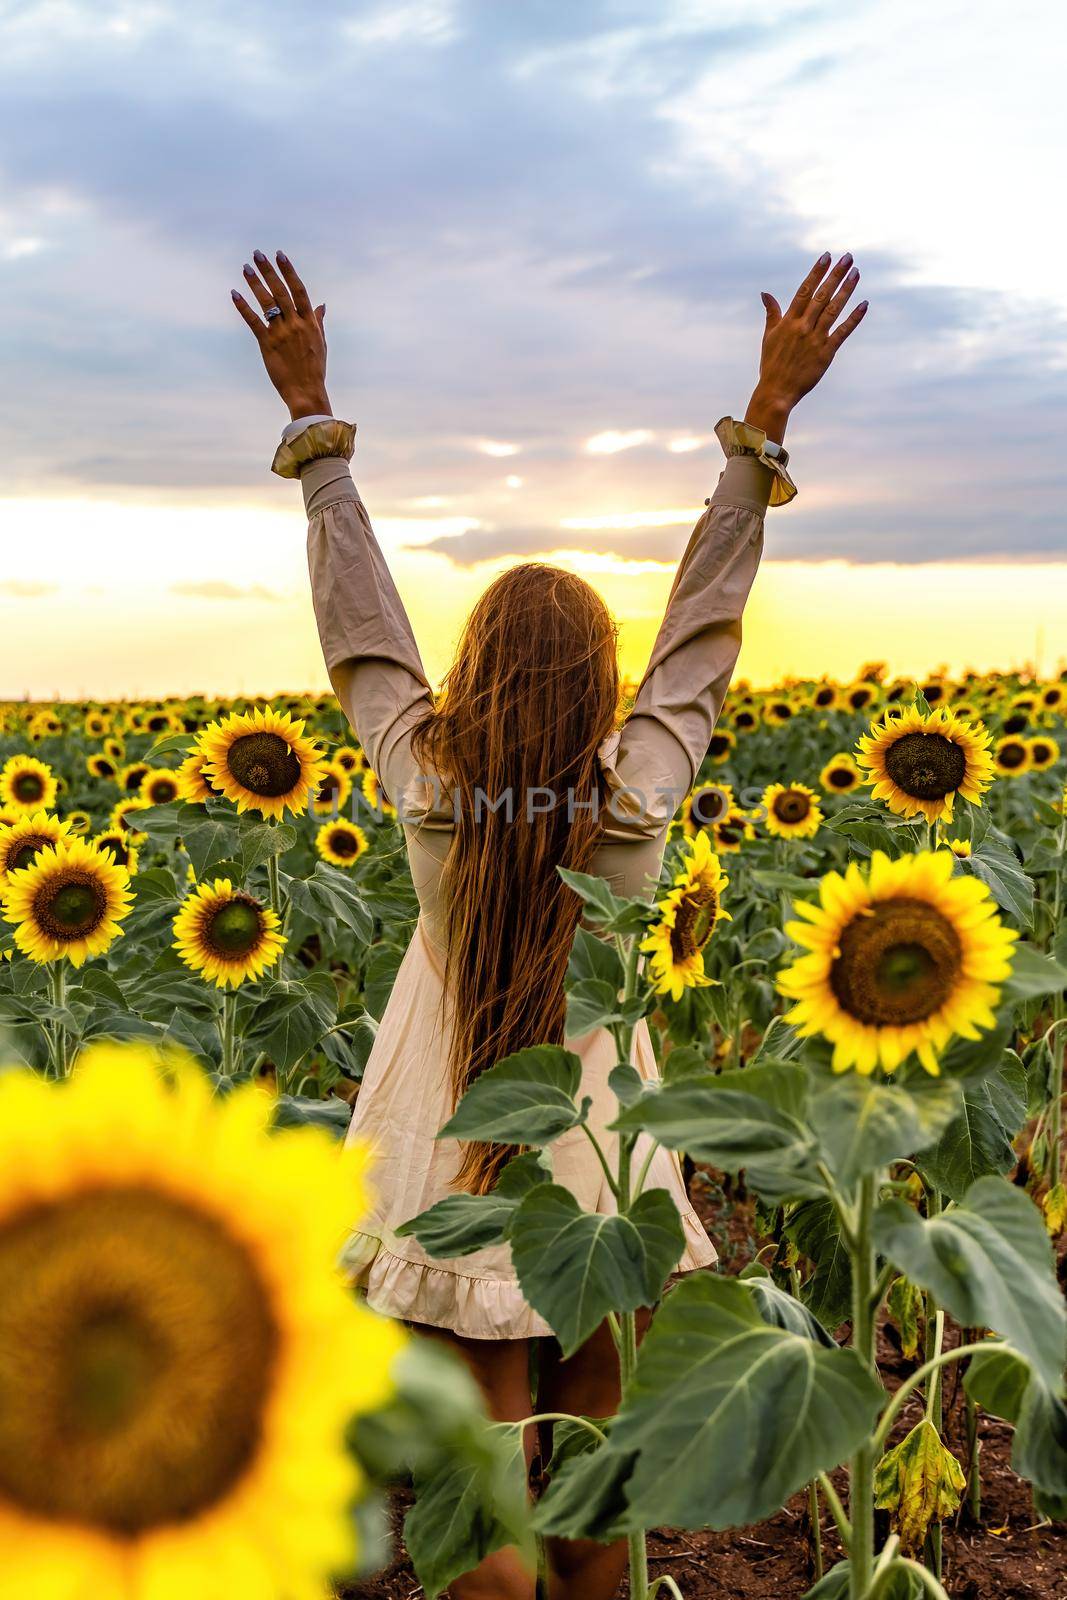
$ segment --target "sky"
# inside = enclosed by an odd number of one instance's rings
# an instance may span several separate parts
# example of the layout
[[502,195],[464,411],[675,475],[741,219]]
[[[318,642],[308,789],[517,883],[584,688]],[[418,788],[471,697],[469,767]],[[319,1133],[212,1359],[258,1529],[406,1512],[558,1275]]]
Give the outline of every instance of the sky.
[[1067,10],[1049,0],[938,0],[767,0],[759,9],[729,0],[321,0],[313,7],[284,0],[0,0],[0,696],[141,696],[198,691],[260,693],[325,684],[307,588],[300,492],[268,471],[285,413],[228,298],[254,248],[286,250],[327,309],[332,403],[360,427],[354,470],[435,678],[444,670],[466,609],[492,576],[516,557],[558,559],[597,583],[621,620],[625,667],[641,672],[680,551],[720,468],[714,421],[743,411],[756,374],[764,289],[785,301],[817,253],[854,251],[872,310],[821,386],[793,415],[788,440],[799,498],[768,516],[766,559],[749,609],[740,672],[763,684],[783,673],[848,677],[873,656],[900,672],[1067,664],[1067,289],[1057,197],[1067,154],[1059,65],[1067,48]]

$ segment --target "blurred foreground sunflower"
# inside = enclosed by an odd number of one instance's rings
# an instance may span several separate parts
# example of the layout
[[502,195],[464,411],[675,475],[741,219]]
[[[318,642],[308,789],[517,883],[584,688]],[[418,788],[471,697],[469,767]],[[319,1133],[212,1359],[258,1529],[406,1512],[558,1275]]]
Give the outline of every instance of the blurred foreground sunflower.
[[966,722],[944,707],[925,714],[914,705],[885,714],[858,743],[857,759],[873,789],[873,798],[883,800],[891,812],[906,817],[924,816],[930,823],[951,818],[956,794],[977,805],[994,777],[988,748],[992,738],[982,725]]
[[729,920],[729,914],[721,907],[722,894],[729,881],[712,849],[708,834],[701,832],[694,837],[670,891],[657,905],[659,918],[640,945],[641,951],[649,955],[648,970],[655,992],[679,1001],[686,988],[708,986],[713,981],[705,975],[703,953],[718,920]]
[[47,1600],[93,1595],[112,1600],[219,1600],[323,1596],[328,1576],[350,1567],[356,1554],[350,1508],[360,1480],[342,1439],[348,1421],[388,1396],[391,1364],[404,1339],[397,1324],[377,1318],[347,1293],[333,1265],[338,1243],[363,1207],[362,1159],[309,1128],[270,1135],[271,1099],[250,1085],[217,1099],[197,1068],[179,1063],[168,1087],[151,1052],[139,1047],[105,1045],[86,1052],[69,1082],[54,1086],[23,1072],[0,1078],[0,1534],[3,1594]]
[[853,1067],[866,1076],[878,1065],[890,1073],[914,1051],[929,1074],[939,1073],[938,1057],[955,1034],[974,1040],[981,1029],[994,1027],[1000,985],[1010,974],[1016,933],[1002,925],[988,888],[973,876],[953,876],[955,857],[951,851],[941,850],[891,859],[876,850],[866,873],[853,861],[843,875],[832,871],[820,881],[820,904],[795,902],[801,920],[788,923],[785,931],[808,952],[779,974],[778,989],[796,1004],[786,1015],[803,1037],[820,1034],[834,1044],[833,1065],[836,1072]]
[[185,964],[219,987],[236,986],[250,978],[257,978],[279,958],[286,944],[276,912],[223,878],[201,884],[186,897],[174,921],[175,946]]
[[119,925],[132,908],[128,873],[113,858],[80,838],[68,837],[41,848],[29,866],[8,873],[3,916],[15,926],[15,943],[30,959],[41,963],[67,959],[76,967],[105,952],[122,930]]
[[205,729],[200,738],[200,748],[209,782],[242,811],[254,810],[266,817],[281,818],[286,811],[299,812],[305,808],[309,794],[317,789],[324,769],[319,750],[304,734],[304,723],[269,707],[242,714],[234,713]]

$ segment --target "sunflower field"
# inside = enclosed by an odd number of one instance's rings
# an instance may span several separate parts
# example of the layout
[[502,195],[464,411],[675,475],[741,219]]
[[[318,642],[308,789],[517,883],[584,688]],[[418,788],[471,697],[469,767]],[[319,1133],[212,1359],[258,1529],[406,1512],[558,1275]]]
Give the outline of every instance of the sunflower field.
[[[599,1151],[617,1213],[593,1217],[552,1177],[552,1142],[586,1123],[578,1058],[564,1047],[537,1044],[484,1072],[442,1134],[521,1146],[491,1195],[456,1194],[404,1226],[441,1259],[507,1240],[524,1293],[570,1354],[607,1318],[616,1337],[624,1397],[615,1417],[556,1419],[533,1500],[526,1495],[522,1427],[485,1427],[459,1373],[346,1295],[327,1257],[364,1178],[336,1154],[417,910],[399,825],[332,697],[0,706],[0,1279],[26,1288],[0,1298],[0,1535],[12,1557],[11,1595],[304,1594],[327,1573],[367,1586],[342,1592],[390,1595],[366,1575],[386,1562],[381,1487],[415,1479],[403,1543],[428,1597],[502,1544],[536,1552],[546,1536],[629,1541],[631,1596],[783,1593],[813,1600],[910,1600],[966,1594],[967,1557],[997,1538],[983,1496],[983,1450],[1009,1438],[1011,1472],[1062,1564],[1067,1553],[1067,1316],[1060,1282],[1067,1232],[1063,1115],[1067,1006],[1067,681],[980,675],[893,681],[874,663],[854,681],[733,686],[695,787],[676,816],[659,886],[650,899],[620,900],[601,879],[564,874],[585,907],[568,974],[568,1035],[607,1027],[616,1040],[617,1149]],[[795,1549],[775,1588],[717,1589],[648,1552],[665,1530],[757,1532],[790,1515]],[[724,1270],[693,1274],[664,1292],[684,1242],[668,1193],[644,1185],[652,1150],[676,1150],[705,1206]],[[159,1396],[157,1335],[128,1306],[131,1283],[184,1330],[166,1406]],[[630,1063],[634,1028],[645,1016],[658,1049],[662,1081],[646,1086]],[[237,1368],[218,1371],[216,1350],[239,1327]],[[974,1594],[1057,1593],[997,1587],[992,1576]],[[192,1321],[182,1282],[205,1288]],[[640,1309],[658,1311],[639,1342]],[[743,1217],[743,1248],[725,1237]]]

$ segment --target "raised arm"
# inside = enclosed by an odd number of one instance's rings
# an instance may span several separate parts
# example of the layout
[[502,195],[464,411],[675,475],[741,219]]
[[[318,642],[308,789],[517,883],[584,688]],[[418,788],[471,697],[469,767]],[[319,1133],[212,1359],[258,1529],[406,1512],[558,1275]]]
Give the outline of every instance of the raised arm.
[[815,263],[784,314],[772,295],[762,295],[766,313],[758,380],[741,425],[725,417],[715,430],[729,457],[718,485],[692,535],[676,575],[666,613],[632,711],[623,730],[614,764],[614,781],[645,798],[646,826],[665,819],[693,784],[725,697],[741,643],[741,618],[762,554],[764,513],[768,504],[786,503],[796,492],[786,470],[788,457],[781,448],[792,409],[822,379],[836,353],[866,314],[866,300],[838,322],[860,278],[848,253],[832,268],[828,253]]
[[273,462],[276,473],[300,478],[308,517],[308,557],[313,600],[321,644],[334,690],[388,796],[394,803],[415,773],[409,732],[431,704],[430,692],[410,623],[347,465],[353,449],[354,426],[334,419],[326,387],[325,305],[313,307],[303,283],[287,257],[279,251],[276,266],[260,251],[254,253],[257,271],[246,263],[243,274],[262,317],[234,290],[233,303],[255,337],[270,380],[289,409],[292,419]]

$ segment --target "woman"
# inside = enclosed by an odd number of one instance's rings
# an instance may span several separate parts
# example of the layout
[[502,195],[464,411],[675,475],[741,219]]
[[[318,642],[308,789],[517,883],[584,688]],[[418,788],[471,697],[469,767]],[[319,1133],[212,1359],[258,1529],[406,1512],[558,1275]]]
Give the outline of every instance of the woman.
[[[468,621],[436,709],[406,615],[349,472],[355,428],[334,418],[326,388],[325,306],[313,308],[302,282],[282,252],[274,264],[258,250],[244,277],[262,316],[235,290],[234,304],[256,338],[268,375],[291,412],[273,470],[301,480],[309,521],[309,563],[318,628],[331,681],[389,801],[400,808],[421,913],[368,1061],[350,1136],[370,1141],[376,1154],[374,1214],[349,1244],[346,1260],[372,1306],[452,1341],[477,1375],[493,1418],[514,1421],[530,1414],[529,1340],[542,1340],[538,1409],[604,1416],[617,1407],[617,1367],[606,1328],[564,1363],[545,1324],[524,1300],[503,1245],[454,1261],[432,1261],[396,1228],[455,1189],[488,1191],[510,1151],[434,1139],[477,1073],[524,1045],[563,1041],[563,978],[580,907],[557,873],[558,866],[601,874],[622,894],[652,892],[672,815],[691,787],[714,727],[739,649],[741,616],[761,555],[765,507],[793,497],[782,443],[791,409],[821,378],[866,311],[866,301],[839,321],[859,279],[850,255],[817,261],[784,313],[769,294],[758,381],[741,425],[724,418],[716,430],[729,459],[683,558],[648,670],[626,722],[619,730],[615,628],[600,598],[582,579],[545,565],[518,565],[493,581]],[[553,1541],[552,1600],[605,1600],[616,1592],[626,1547]],[[551,1146],[555,1179],[571,1188],[586,1209],[610,1211],[613,1203],[592,1146],[578,1128]],[[582,1094],[592,1096],[591,1127],[611,1152],[613,1041],[604,1029],[567,1042],[583,1059]],[[660,1148],[653,1157],[647,1183],[667,1188],[679,1206],[687,1241],[679,1272],[711,1264],[716,1254],[688,1201],[675,1155]],[[511,1551],[501,1551],[451,1586],[455,1598],[533,1596],[532,1580]],[[637,1029],[634,1064],[647,1079],[657,1071],[645,1023]]]

